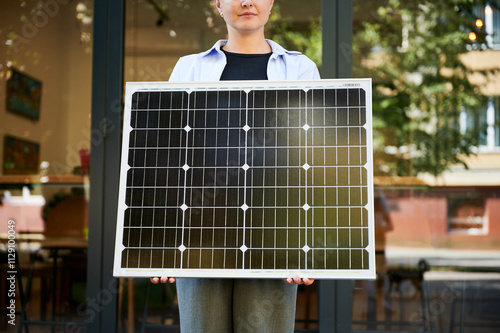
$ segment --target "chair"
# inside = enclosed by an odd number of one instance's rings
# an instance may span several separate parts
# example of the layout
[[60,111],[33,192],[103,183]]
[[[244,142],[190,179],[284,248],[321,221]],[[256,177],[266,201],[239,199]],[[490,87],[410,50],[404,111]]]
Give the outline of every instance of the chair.
[[[61,312],[65,301],[71,300],[72,283],[75,277],[87,276],[82,271],[86,272],[86,253],[87,243],[84,237],[84,229],[87,224],[88,214],[88,204],[83,196],[73,196],[58,203],[47,216],[44,235],[45,239],[40,242],[40,246],[32,253],[24,301],[22,303],[22,309],[21,322],[19,326],[19,333],[24,327],[28,332],[28,325],[50,325],[53,333],[56,326],[66,325],[69,321],[57,320],[63,313],[57,313],[57,304]],[[34,277],[42,278],[42,287],[41,294],[45,297],[51,298],[51,320],[45,320],[45,307],[41,305],[41,320],[28,320],[26,310]],[[51,283],[43,283],[44,279]],[[51,297],[47,296],[51,290]]]
[[83,195],[79,196],[70,197],[60,202],[55,206],[47,217],[44,234],[46,238],[67,238],[65,237],[81,238],[85,238],[84,229],[88,224],[88,203]]

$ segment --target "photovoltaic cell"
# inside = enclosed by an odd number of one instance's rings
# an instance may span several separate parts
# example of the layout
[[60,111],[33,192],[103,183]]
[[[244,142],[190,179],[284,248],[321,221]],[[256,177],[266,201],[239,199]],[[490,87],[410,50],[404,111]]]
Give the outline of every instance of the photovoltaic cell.
[[278,277],[300,276],[315,278],[373,278],[375,274],[374,259],[374,243],[371,123],[371,81],[366,79],[283,82],[255,81],[214,83],[127,83],[114,272],[116,276]]

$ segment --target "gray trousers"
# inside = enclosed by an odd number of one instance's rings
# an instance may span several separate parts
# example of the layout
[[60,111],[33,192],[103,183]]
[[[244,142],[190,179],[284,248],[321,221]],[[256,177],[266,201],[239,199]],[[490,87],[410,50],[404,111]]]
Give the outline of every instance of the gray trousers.
[[297,285],[290,285],[281,279],[217,279],[195,278],[178,278],[176,281],[179,306],[181,333],[222,333],[226,332],[245,333],[249,332],[270,333],[289,333],[294,331],[297,289]]

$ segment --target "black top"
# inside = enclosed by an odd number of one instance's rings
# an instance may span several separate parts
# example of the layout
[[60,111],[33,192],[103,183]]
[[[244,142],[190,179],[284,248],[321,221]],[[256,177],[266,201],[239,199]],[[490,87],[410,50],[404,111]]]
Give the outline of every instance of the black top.
[[243,54],[227,52],[223,50],[226,56],[227,62],[220,79],[221,81],[228,80],[267,80],[267,65],[272,52],[264,54]]

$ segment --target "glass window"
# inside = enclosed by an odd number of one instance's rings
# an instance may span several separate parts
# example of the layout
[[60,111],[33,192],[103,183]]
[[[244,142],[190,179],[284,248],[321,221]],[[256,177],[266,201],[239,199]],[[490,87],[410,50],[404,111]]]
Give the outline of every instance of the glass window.
[[[500,169],[498,150],[498,96],[480,96],[466,78],[450,81],[454,70],[461,72],[463,64],[456,60],[468,52],[467,32],[455,29],[470,23],[470,16],[447,6],[444,1],[365,1],[355,3],[354,20],[353,71],[357,77],[371,77],[373,82],[374,170],[376,188],[387,198],[391,228],[381,236],[375,223],[375,240],[384,239],[385,246],[377,249],[377,281],[356,281],[352,329],[358,331],[410,331],[457,332],[460,326],[472,332],[494,332],[498,324],[498,310],[490,315],[483,315],[492,304],[500,304],[498,289],[498,271],[500,248],[495,240],[499,235],[499,210],[494,206],[500,203]],[[485,17],[484,2],[478,1],[473,13],[498,30],[498,1],[490,1],[492,22]],[[496,57],[498,50],[488,50],[483,53]],[[494,32],[493,45],[498,44],[498,33]]]
[[474,8],[473,12],[476,17],[484,21],[484,29],[485,33],[489,35],[487,38],[488,46],[491,48],[498,49],[500,46],[500,6],[498,1],[490,1],[483,5],[478,5]]
[[[27,315],[30,321],[42,320],[73,321],[82,326],[85,318],[79,315],[85,307],[88,217],[88,193],[89,153],[92,146],[102,142],[102,133],[92,133],[90,129],[92,54],[92,1],[12,1],[0,1],[0,197],[1,201],[0,210],[0,256],[11,252],[5,237],[14,237],[16,245],[15,261],[10,268],[23,282],[23,291],[18,278],[15,292],[7,296],[16,303],[15,325],[21,325],[21,317]],[[26,307],[22,306],[21,294],[28,295]],[[36,330],[40,324],[30,323],[30,330]],[[32,273],[32,279],[28,280],[28,273]],[[4,288],[2,298],[6,297]]]
[[477,39],[476,44],[471,46],[471,49],[483,48],[498,49],[500,46],[500,38],[499,34],[500,28],[500,7],[497,1],[490,1],[485,4],[483,3],[474,6],[471,11],[469,17],[470,20],[469,25],[471,31],[478,32],[475,36]]
[[459,195],[452,195],[448,196],[448,221],[449,225],[448,229],[451,233],[474,234],[483,234],[487,233],[487,220],[485,212],[485,208],[486,202],[485,198],[469,194],[462,195],[458,194]]
[[485,98],[485,104],[479,109],[479,113],[469,112],[463,112],[462,117],[464,117],[465,130],[473,136],[478,136],[478,145],[481,152],[497,152],[500,145],[500,97],[496,96],[494,97]]
[[494,117],[493,121],[494,133],[493,137],[494,145],[496,146],[500,146],[500,98],[498,95],[494,100]]
[[[491,12],[492,20],[492,43],[496,49],[500,47],[500,7],[498,3],[498,1],[491,3],[490,6],[492,9],[492,14]],[[488,8],[487,10],[487,15],[490,15]]]

